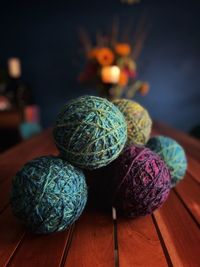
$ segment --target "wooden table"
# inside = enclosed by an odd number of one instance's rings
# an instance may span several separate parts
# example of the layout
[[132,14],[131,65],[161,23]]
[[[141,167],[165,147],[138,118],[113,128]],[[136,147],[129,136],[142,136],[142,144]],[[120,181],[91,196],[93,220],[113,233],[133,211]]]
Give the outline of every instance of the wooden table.
[[22,111],[18,109],[12,109],[10,110],[0,111],[0,152],[4,151],[10,147],[13,146],[22,140],[20,135],[19,128],[20,124],[22,121]]
[[[112,217],[103,213],[91,212],[86,211],[76,223],[68,230],[64,232],[47,235],[35,235],[26,231],[23,227],[12,215],[9,204],[9,193],[11,182],[11,178],[20,167],[27,161],[37,156],[48,154],[58,154],[53,142],[50,129],[40,135],[18,145],[0,156],[0,267],[6,266],[23,267],[101,267],[113,267],[115,263],[114,252],[114,229]],[[184,134],[155,122],[153,134],[164,134],[173,137],[183,145],[187,153],[189,164],[188,170],[185,178],[176,188],[172,190],[168,199],[162,208],[156,211],[153,215],[133,220],[129,220],[121,218],[117,219],[118,248],[119,256],[119,267],[132,267],[139,266],[150,267],[179,266],[200,267],[200,230],[199,230],[200,218],[200,142]]]

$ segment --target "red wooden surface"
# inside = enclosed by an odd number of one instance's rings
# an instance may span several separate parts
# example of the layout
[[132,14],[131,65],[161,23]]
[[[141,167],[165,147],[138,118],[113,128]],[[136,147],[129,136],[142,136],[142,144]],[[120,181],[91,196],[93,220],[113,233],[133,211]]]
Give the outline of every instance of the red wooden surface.
[[14,255],[9,266],[15,267],[16,266],[25,267],[34,266],[49,267],[60,266],[62,262],[62,259],[64,255],[68,240],[70,232],[69,230],[62,233],[58,233],[47,235],[38,235],[32,234],[27,232],[24,237],[23,241]]
[[[68,230],[61,233],[46,235],[35,235],[28,232],[23,227],[13,216],[9,207],[9,194],[12,177],[21,166],[27,161],[37,156],[48,154],[57,154],[51,135],[51,131],[48,130],[42,134],[11,149],[0,156],[0,267],[12,266],[19,267],[40,266],[83,267],[109,267],[114,266],[114,226],[111,215],[88,211],[84,213],[78,221]],[[117,218],[118,249],[119,255],[119,266],[122,267],[147,267],[184,266],[193,267],[200,266],[200,233],[199,229],[200,215],[200,153],[200,143],[184,134],[159,123],[155,123],[153,134],[159,134],[168,135],[174,138],[184,146],[187,154],[189,165],[188,171],[185,178],[176,188],[171,191],[169,198],[162,208],[156,211],[152,216],[148,216],[134,220],[129,220],[121,218]]]
[[86,212],[75,225],[75,229],[71,245],[66,262],[65,267],[76,267],[74,266],[82,267],[114,267],[114,261],[113,246],[114,242],[113,237],[113,228],[112,219],[110,216],[98,213]]
[[198,226],[194,222],[190,215],[184,207],[181,202],[173,191],[171,191],[169,198],[166,202],[162,208],[155,212],[155,217],[163,238],[169,254],[171,260],[174,266],[189,266],[198,267],[200,263],[199,252],[200,236],[200,232]]
[[188,209],[192,214],[199,225],[200,223],[200,185],[199,185],[192,179],[191,175],[187,173],[185,179],[180,183],[177,186],[174,190],[178,193],[178,195],[181,199]]
[[199,173],[200,167],[200,160],[199,162],[195,159],[190,156],[187,157],[188,161],[188,171],[195,180],[200,184],[200,177]]
[[174,266],[190,266],[195,267],[200,266],[200,260],[199,256],[200,248],[200,233],[199,228],[200,224],[200,195],[199,178],[200,166],[199,162],[200,156],[200,142],[180,132],[160,123],[154,123],[154,134],[161,134],[170,136],[179,142],[185,149],[189,163],[187,172],[184,179],[171,191],[169,199],[167,201],[161,209],[155,212],[155,216],[164,240],[171,261]]
[[0,216],[0,266],[6,266],[6,265],[12,257],[24,237],[25,231],[22,225],[19,223],[17,221],[13,216],[9,208],[7,208]]
[[146,217],[133,220],[129,219],[119,219],[118,224],[119,258],[121,267],[136,266],[146,266],[150,267],[159,266],[168,266],[158,235],[151,216],[146,216]]

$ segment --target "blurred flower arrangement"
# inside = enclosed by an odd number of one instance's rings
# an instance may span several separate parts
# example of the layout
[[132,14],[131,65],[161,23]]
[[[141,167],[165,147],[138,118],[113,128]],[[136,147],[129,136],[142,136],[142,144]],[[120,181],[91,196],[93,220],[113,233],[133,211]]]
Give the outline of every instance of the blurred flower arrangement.
[[129,40],[125,42],[121,42],[117,40],[118,30],[118,26],[116,22],[113,25],[112,31],[110,36],[105,36],[99,33],[97,33],[95,46],[94,47],[88,35],[83,29],[80,33],[80,39],[83,45],[85,54],[86,62],[85,68],[80,74],[78,78],[79,82],[91,85],[98,89],[100,96],[105,97],[112,100],[113,99],[122,97],[133,98],[137,91],[146,96],[149,90],[149,85],[148,83],[137,79],[137,66],[136,61],[142,50],[146,35],[146,32],[140,30],[135,36],[135,40],[132,45]]
[[121,0],[122,3],[125,3],[131,5],[140,3],[140,0]]

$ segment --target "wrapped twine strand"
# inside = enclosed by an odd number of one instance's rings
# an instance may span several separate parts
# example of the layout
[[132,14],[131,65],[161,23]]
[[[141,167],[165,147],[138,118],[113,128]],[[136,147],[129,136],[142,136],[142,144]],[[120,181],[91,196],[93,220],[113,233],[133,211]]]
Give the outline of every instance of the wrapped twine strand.
[[179,182],[183,179],[187,169],[187,160],[185,152],[182,146],[175,141],[174,139],[164,136],[157,136],[150,138],[150,139],[147,144],[148,149],[149,148],[158,154],[164,161],[168,167],[171,173],[172,178],[171,181],[171,187],[173,187]]
[[152,121],[147,110],[139,104],[138,103],[128,99],[117,99],[112,102],[117,106],[124,116],[127,123],[128,136],[127,139],[127,145],[136,144],[140,145],[144,145],[149,140],[152,126]]
[[23,168],[19,171],[13,179],[12,186],[11,201],[11,205],[14,215],[24,223],[31,230],[36,233],[50,233],[64,230],[74,222],[81,214],[86,204],[87,198],[87,188],[84,175],[80,169],[74,167],[70,164],[54,156],[42,156],[44,157],[37,158],[25,164]]
[[92,96],[82,96],[67,103],[59,114],[56,121],[53,131],[55,142],[60,152],[62,157],[76,166],[87,169],[96,169],[106,165],[118,157],[124,146],[127,139],[127,126],[124,117],[117,107],[116,107],[110,102],[103,98]]
[[133,145],[128,147],[127,147],[117,160],[115,162],[115,172],[114,191],[113,204],[118,210],[122,215],[133,218],[150,214],[156,209],[160,207],[164,203],[168,196],[170,189],[170,183],[171,178],[169,170],[165,164],[158,155],[153,152],[147,148]]

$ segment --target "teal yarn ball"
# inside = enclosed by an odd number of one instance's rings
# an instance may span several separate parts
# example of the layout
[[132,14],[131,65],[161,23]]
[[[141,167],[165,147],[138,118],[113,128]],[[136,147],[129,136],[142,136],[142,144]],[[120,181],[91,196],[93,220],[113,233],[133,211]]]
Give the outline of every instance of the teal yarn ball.
[[182,180],[186,172],[187,168],[187,161],[185,152],[181,145],[179,144],[174,140],[168,137],[164,136],[157,136],[150,138],[150,139],[147,144],[148,149],[149,148],[158,154],[164,161],[170,170],[172,179],[171,180],[171,187],[174,187],[178,182]]
[[82,171],[61,159],[54,156],[44,156],[35,159],[25,164],[21,170],[13,177],[11,196],[11,205],[14,215],[19,219],[31,230],[36,233],[50,233],[64,230],[74,222],[81,214],[86,204],[87,198],[87,188],[84,175]]
[[103,98],[92,96],[82,96],[71,101],[66,104],[58,115],[53,131],[55,143],[60,152],[62,157],[74,165],[86,169],[96,169],[105,166],[117,158],[126,143],[127,137],[127,125],[123,115],[115,105]]

